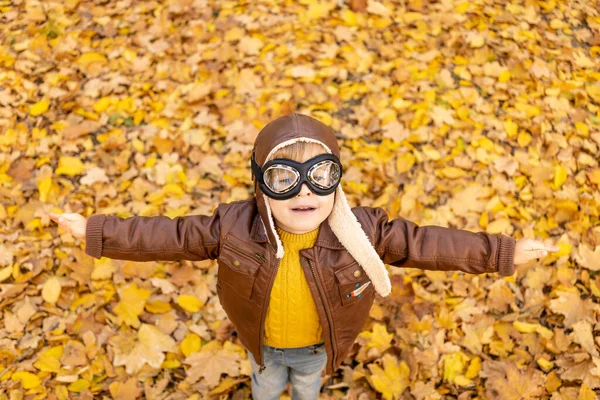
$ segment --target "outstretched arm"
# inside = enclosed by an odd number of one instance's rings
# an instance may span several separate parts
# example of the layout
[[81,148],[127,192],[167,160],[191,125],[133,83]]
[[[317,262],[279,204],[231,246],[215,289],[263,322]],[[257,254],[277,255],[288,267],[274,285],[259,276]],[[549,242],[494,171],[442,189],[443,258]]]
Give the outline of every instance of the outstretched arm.
[[381,208],[365,207],[371,218],[374,225],[374,245],[383,262],[392,266],[425,269],[430,270],[460,270],[468,273],[477,274],[492,272],[497,272],[502,276],[508,276],[514,274],[515,239],[501,234],[497,235],[480,232],[475,233],[469,231],[438,226],[419,226],[412,222],[402,218],[389,219],[386,211]]
[[198,261],[206,259],[216,259],[219,253],[220,231],[220,221],[226,210],[226,204],[220,204],[212,215],[197,215],[177,217],[173,219],[165,216],[148,217],[136,216],[124,219],[119,217],[100,214],[94,215],[88,218],[86,229],[86,254],[96,258],[106,257],[116,259],[139,261],[160,261],[189,260]]

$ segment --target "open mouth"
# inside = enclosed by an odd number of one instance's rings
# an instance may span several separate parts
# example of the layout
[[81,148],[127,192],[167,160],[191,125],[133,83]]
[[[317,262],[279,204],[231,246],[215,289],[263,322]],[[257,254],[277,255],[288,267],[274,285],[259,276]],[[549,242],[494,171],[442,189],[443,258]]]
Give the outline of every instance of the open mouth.
[[313,207],[300,207],[298,208],[292,208],[293,213],[294,212],[301,213],[308,213],[312,212],[317,209]]

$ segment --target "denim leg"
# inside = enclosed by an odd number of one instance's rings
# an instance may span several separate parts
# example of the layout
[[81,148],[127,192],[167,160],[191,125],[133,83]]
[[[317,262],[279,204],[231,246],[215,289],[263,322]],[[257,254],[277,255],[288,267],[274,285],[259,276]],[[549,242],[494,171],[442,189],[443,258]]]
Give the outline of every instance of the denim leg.
[[316,400],[320,391],[322,372],[326,365],[327,360],[327,356],[324,344],[319,344],[296,349],[290,349],[285,354],[285,359],[286,363],[290,368],[290,379],[293,391],[292,396],[292,400]]
[[263,345],[265,358],[264,363],[266,367],[262,372],[262,374],[258,374],[260,366],[256,362],[251,352],[248,353],[252,368],[252,384],[251,386],[253,399],[260,400],[278,400],[282,392],[284,391],[287,384],[289,375],[287,366],[283,364],[283,350]]

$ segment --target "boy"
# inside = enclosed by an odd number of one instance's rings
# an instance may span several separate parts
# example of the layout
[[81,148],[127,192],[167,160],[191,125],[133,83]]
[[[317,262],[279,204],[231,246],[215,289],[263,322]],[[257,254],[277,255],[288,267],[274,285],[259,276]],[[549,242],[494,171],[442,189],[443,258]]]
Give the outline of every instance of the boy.
[[[292,385],[294,399],[318,399],[322,371],[332,374],[346,357],[367,318],[376,292],[382,296],[390,294],[391,285],[385,265],[437,270],[460,270],[470,273],[498,272],[502,276],[512,275],[516,266],[559,249],[531,239],[515,240],[509,237],[434,226],[421,227],[400,217],[389,221],[383,208],[361,207],[350,208],[341,186],[342,167],[336,136],[331,128],[309,116],[293,113],[271,121],[259,133],[255,141],[251,162],[254,182],[255,198],[219,205],[211,216],[160,217],[135,217],[124,219],[100,214],[91,216],[85,225],[86,253],[96,258],[105,257],[140,261],[218,259],[217,292],[222,305],[237,331],[239,339],[248,350],[252,368],[252,392],[255,399],[278,399],[289,380]],[[75,230],[74,224],[65,223],[66,228]]]

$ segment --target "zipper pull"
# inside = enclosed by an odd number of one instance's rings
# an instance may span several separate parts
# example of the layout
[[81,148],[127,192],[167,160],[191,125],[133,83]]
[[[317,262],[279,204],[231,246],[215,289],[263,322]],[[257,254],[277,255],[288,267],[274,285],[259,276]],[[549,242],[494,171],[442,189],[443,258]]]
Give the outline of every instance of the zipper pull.
[[265,263],[266,261],[266,259],[262,254],[258,253],[254,253],[257,258],[258,258],[261,263]]
[[262,374],[262,371],[266,368],[266,364],[265,366],[264,364],[260,366],[258,373],[261,374]]

